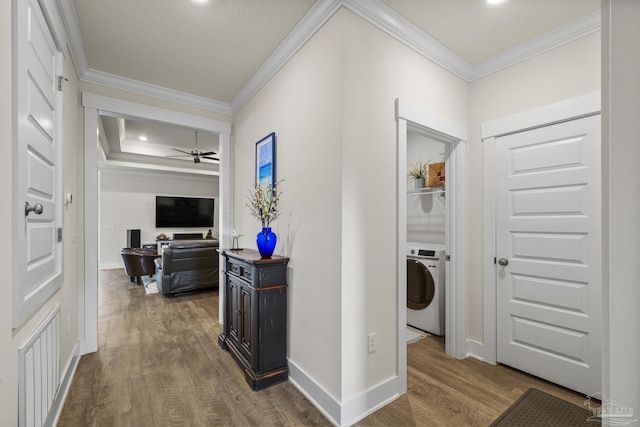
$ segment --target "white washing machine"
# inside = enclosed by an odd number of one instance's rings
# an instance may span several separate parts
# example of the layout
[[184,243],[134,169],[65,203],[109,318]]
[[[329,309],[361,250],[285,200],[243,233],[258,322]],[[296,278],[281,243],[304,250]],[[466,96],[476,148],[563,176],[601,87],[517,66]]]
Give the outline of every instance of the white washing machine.
[[440,336],[445,334],[445,257],[446,251],[444,245],[424,243],[407,242],[407,324],[415,328]]

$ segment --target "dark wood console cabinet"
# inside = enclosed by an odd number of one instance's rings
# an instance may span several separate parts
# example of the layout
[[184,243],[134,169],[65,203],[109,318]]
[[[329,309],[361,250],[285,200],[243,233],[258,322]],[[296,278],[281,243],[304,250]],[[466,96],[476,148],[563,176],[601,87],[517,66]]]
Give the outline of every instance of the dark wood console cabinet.
[[287,303],[287,288],[286,267],[289,259],[275,256],[268,259],[262,259],[259,253],[253,250],[232,250],[228,249],[219,251],[223,255],[224,287],[225,291],[223,332],[218,339],[219,345],[230,352],[244,372],[246,380],[253,390],[259,390],[288,379],[288,369],[286,355]]

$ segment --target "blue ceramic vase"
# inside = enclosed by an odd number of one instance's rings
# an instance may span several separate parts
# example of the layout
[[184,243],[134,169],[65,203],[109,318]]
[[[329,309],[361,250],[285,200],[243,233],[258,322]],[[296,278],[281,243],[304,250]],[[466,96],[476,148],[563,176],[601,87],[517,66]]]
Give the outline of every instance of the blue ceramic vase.
[[256,241],[259,253],[261,254],[262,258],[270,258],[274,251],[277,242],[277,238],[276,234],[272,232],[270,227],[263,227],[262,231],[259,233],[257,235]]

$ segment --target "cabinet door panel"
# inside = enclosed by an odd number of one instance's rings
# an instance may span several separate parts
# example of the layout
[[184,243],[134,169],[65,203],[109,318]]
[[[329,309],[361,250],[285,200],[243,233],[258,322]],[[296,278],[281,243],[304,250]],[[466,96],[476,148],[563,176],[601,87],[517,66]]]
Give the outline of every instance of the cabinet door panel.
[[242,286],[240,289],[241,296],[240,301],[241,305],[240,310],[240,336],[241,340],[240,343],[243,351],[246,353],[245,356],[250,359],[252,348],[251,337],[252,339],[252,309],[251,305],[252,301],[252,291],[248,287]]
[[227,294],[229,299],[229,303],[227,305],[227,317],[229,320],[229,325],[228,332],[231,338],[237,342],[238,342],[238,335],[239,319],[240,303],[239,299],[240,291],[240,286],[232,280],[228,280],[228,285]]

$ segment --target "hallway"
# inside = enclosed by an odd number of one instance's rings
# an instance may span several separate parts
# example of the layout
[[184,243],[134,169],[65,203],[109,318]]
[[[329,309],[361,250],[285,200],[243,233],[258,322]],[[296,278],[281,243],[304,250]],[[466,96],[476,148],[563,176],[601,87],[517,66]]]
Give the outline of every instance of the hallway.
[[[218,291],[207,292],[168,298],[158,294],[146,295],[143,287],[130,282],[122,269],[99,271],[99,352],[82,357],[62,413],[58,426],[258,426],[331,426],[330,422],[288,381],[258,392],[250,391],[242,373],[229,354],[218,346],[217,338],[222,329],[217,319]],[[581,405],[584,397],[503,366],[493,366],[471,358],[460,361],[445,355],[443,338],[429,337],[408,346],[408,393],[355,425],[360,426],[487,426],[528,388],[534,387]]]

